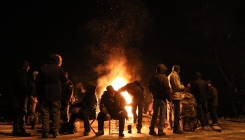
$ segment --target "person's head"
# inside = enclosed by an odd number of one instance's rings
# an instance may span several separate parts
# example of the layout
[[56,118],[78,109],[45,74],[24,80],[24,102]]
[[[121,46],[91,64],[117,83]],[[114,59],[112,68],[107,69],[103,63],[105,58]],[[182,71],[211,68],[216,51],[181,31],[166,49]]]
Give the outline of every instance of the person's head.
[[34,71],[32,74],[33,81],[34,79],[35,81],[38,74],[38,71]]
[[48,63],[58,64],[56,65],[60,66],[62,65],[62,57],[60,55],[56,54],[50,54],[48,60],[47,64]]
[[188,82],[187,85],[187,87],[191,87],[191,82]]
[[109,96],[114,96],[115,92],[114,88],[110,85],[106,87],[106,91],[107,90]]
[[24,71],[28,72],[30,69],[30,63],[28,61],[24,60],[25,61],[22,61],[21,67]]
[[138,86],[141,86],[141,84],[139,80],[134,80],[136,81],[132,82]]
[[210,88],[212,84],[211,80],[207,80],[208,85]]
[[87,86],[86,84],[86,89],[87,93],[94,94],[95,94],[96,90],[96,85],[92,84],[88,84]]
[[156,69],[156,73],[165,74],[166,70],[167,72],[167,67],[163,64],[158,64]]
[[179,65],[175,65],[172,67],[174,68],[172,69],[178,73],[180,72],[180,66]]

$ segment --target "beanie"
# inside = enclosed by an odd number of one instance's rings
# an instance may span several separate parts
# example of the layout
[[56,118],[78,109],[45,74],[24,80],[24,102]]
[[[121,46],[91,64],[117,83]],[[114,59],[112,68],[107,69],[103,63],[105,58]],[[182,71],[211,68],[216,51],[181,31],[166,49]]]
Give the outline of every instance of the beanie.
[[180,66],[176,65],[174,65],[174,71],[179,72],[180,70]]

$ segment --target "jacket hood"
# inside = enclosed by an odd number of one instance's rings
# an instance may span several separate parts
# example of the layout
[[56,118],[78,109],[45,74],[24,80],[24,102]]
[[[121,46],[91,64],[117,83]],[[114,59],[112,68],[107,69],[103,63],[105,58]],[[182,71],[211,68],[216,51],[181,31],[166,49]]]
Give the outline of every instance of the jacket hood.
[[48,64],[57,64],[55,65],[61,66],[62,64],[62,57],[60,55],[56,54],[50,54],[48,60]]
[[167,67],[163,64],[158,64],[156,69],[156,73],[166,74],[164,73],[167,71]]
[[23,60],[20,64],[20,67],[25,70],[29,65],[30,67],[30,63],[26,60]]

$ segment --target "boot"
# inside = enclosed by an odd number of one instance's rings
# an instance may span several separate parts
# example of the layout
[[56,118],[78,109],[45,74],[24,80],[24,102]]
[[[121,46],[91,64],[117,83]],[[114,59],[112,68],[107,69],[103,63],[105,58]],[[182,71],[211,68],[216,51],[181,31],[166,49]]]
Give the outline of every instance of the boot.
[[136,126],[137,132],[137,133],[141,133],[141,131],[142,125],[137,124]]
[[31,136],[31,133],[27,133],[25,129],[21,129],[19,135],[19,136],[23,137],[27,137]]
[[42,134],[42,138],[48,138],[48,133],[44,132]]
[[36,130],[36,125],[35,121],[31,121],[30,124],[31,124],[31,128],[32,130]]
[[123,132],[119,132],[119,136],[122,137],[124,137],[124,133]]
[[158,131],[158,136],[161,136],[166,135],[162,130],[160,131]]
[[104,135],[104,131],[100,130],[95,134],[98,136]]
[[83,135],[84,133],[84,136],[88,136],[90,132],[91,131],[84,131]]
[[53,138],[56,138],[60,135],[56,132],[53,133]]
[[150,129],[149,134],[150,135],[156,135],[156,132],[153,130],[155,129],[149,128]]
[[20,134],[20,130],[18,129],[13,129],[12,134],[12,136],[19,136]]
[[70,126],[68,130],[68,134],[75,134],[74,127],[74,125],[70,125]]

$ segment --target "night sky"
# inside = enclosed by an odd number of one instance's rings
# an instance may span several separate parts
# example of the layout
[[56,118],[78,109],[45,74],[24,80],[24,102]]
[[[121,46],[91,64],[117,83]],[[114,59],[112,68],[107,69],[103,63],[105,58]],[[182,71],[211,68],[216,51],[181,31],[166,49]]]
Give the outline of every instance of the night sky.
[[[171,71],[171,67],[176,64],[181,66],[181,70],[180,77],[184,84],[191,80],[194,73],[197,70],[204,74],[205,79],[211,78],[219,88],[227,86],[214,60],[213,47],[217,51],[223,67],[229,76],[231,67],[226,67],[225,58],[229,61],[235,74],[241,74],[244,70],[245,59],[244,55],[245,35],[244,4],[243,0],[198,1],[194,0],[187,1],[179,0],[98,0],[88,0],[55,2],[49,1],[23,1],[3,0],[1,3],[1,60],[3,75],[5,76],[11,73],[20,60],[27,59],[31,64],[31,71],[38,70],[46,60],[49,54],[53,53],[57,53],[61,55],[63,59],[63,67],[70,75],[75,83],[82,79],[96,81],[99,75],[93,70],[100,64],[105,64],[108,57],[116,51],[119,51],[119,55],[126,54],[129,66],[135,65],[140,67],[136,71],[146,85],[150,77],[155,71],[156,66],[159,62],[165,64],[168,68],[168,75]],[[224,47],[225,53],[219,48]],[[243,80],[238,78],[237,82]]]

